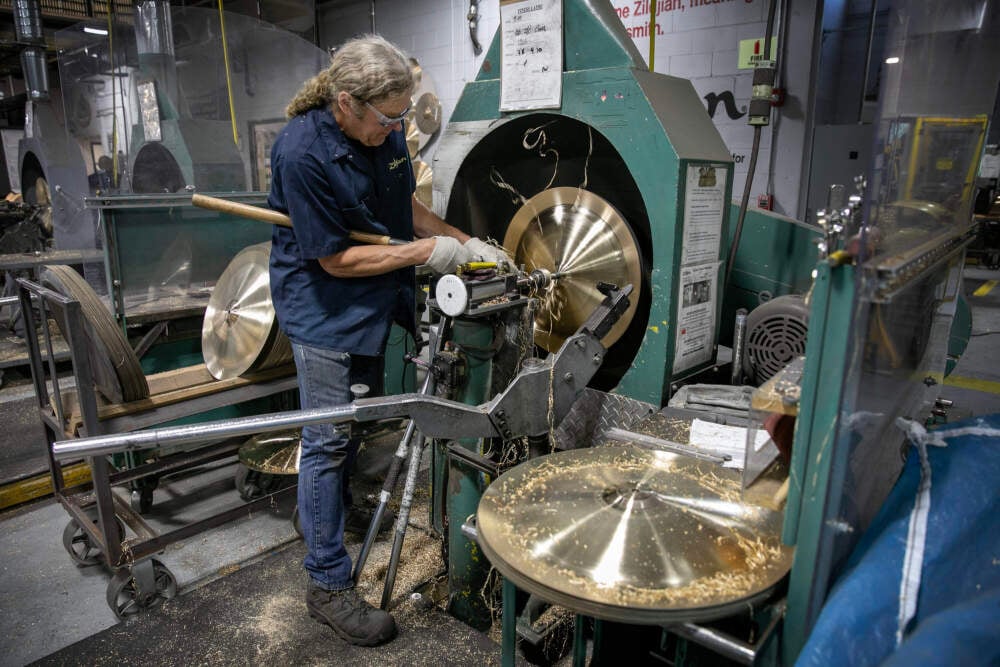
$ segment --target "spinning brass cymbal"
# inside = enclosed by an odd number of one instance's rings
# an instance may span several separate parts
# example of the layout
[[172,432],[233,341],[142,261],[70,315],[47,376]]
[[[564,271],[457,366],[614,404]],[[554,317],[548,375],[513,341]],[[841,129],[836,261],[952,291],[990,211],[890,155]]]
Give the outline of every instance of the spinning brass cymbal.
[[416,198],[429,208],[432,208],[432,171],[430,167],[427,163],[420,160],[414,160],[413,165],[414,173],[416,181]]
[[592,192],[572,187],[560,187],[545,190],[531,198],[518,210],[507,229],[503,245],[527,271],[541,268],[561,274],[544,298],[535,320],[535,342],[550,352],[556,352],[564,341],[577,330],[604,298],[595,285],[601,281],[623,286],[630,283],[633,287],[630,306],[601,343],[609,348],[627,329],[637,308],[641,286],[640,260],[636,242],[627,224],[611,204]]
[[298,470],[301,441],[301,429],[297,428],[283,431],[261,434],[253,437],[239,448],[239,461],[252,470],[267,474],[297,474]]
[[681,455],[643,449],[631,444],[565,451],[533,459],[512,469],[488,487],[480,503],[477,518],[480,545],[494,567],[521,588],[569,609],[608,620],[649,624],[717,619],[767,595],[791,567],[792,550],[780,544],[782,514],[740,501],[741,473]]
[[277,365],[291,358],[290,349],[278,328],[269,288],[269,256],[271,243],[267,242],[248,247],[236,255],[227,267],[213,289],[203,322],[202,337],[202,351],[208,371],[217,379],[234,378],[253,368],[258,369]]

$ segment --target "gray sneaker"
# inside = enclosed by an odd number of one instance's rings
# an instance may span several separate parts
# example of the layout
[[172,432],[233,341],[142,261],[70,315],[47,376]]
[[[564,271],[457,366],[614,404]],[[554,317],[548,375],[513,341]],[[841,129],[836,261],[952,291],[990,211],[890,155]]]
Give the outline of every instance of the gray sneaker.
[[364,646],[375,646],[385,643],[395,637],[397,630],[395,622],[389,613],[373,607],[364,600],[354,588],[338,591],[328,591],[310,583],[307,591],[306,602],[309,614],[318,621],[328,625],[343,639],[352,644]]

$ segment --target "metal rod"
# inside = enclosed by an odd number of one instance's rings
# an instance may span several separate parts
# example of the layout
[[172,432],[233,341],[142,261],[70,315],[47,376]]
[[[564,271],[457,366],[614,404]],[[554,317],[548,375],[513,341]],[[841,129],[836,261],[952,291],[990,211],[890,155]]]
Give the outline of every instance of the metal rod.
[[718,631],[691,623],[684,623],[676,625],[668,626],[667,630],[683,638],[709,648],[722,656],[744,665],[752,665],[757,654],[753,646]]
[[302,426],[328,423],[339,424],[355,419],[357,408],[352,404],[344,406],[296,411],[290,411],[265,415],[179,426],[148,431],[115,434],[55,442],[52,448],[54,456],[58,460],[88,456],[98,456],[122,452],[157,448],[169,445],[202,443],[237,436],[244,436]]
[[514,667],[516,660],[516,646],[517,642],[516,627],[516,586],[509,580],[503,577],[502,584],[501,648],[501,667]]
[[[380,605],[382,609],[387,609],[390,602],[403,543],[416,486],[416,479],[424,447],[427,442],[423,434],[418,434],[416,443],[411,446],[409,465],[400,506],[400,512],[395,522],[394,538]],[[433,358],[443,347],[450,333],[453,322],[452,318],[445,317],[436,333],[432,329],[429,361],[433,364]],[[432,395],[436,390],[436,379],[429,367],[421,391],[425,395]]]
[[377,536],[381,522],[388,504],[399,478],[403,463],[406,459],[409,452],[410,442],[416,430],[415,422],[411,420],[408,425],[393,457],[380,494],[379,503],[373,515],[354,568],[352,579],[357,583],[366,563],[371,548]]
[[740,308],[736,311],[735,318],[732,357],[731,384],[735,386],[739,386],[743,384],[743,367],[745,339],[747,327],[747,309]]
[[411,449],[409,464],[399,514],[396,521],[394,539],[380,606],[382,610],[387,610],[391,599],[394,583],[404,539],[415,489],[420,462],[426,441],[421,434],[416,443]]
[[621,442],[631,442],[642,447],[671,452],[714,463],[721,464],[732,459],[730,455],[712,452],[680,443],[614,427],[604,431],[604,436]]
[[878,7],[878,0],[872,0],[871,9],[869,17],[868,36],[865,49],[864,66],[862,84],[859,98],[857,122],[859,124],[863,122],[865,99],[871,66],[871,60],[873,43],[875,35],[875,30]]
[[[388,503],[395,488],[403,465],[408,457],[412,439],[416,431],[416,423],[411,420],[397,448],[381,492],[379,502],[364,540],[352,577],[354,581],[358,581],[365,565],[372,545],[376,537]],[[420,390],[420,394],[429,395],[434,393],[436,384],[433,372],[428,368]],[[431,344],[430,355],[431,359],[438,352],[445,335],[445,330],[449,321],[447,319],[438,336],[431,332]]]

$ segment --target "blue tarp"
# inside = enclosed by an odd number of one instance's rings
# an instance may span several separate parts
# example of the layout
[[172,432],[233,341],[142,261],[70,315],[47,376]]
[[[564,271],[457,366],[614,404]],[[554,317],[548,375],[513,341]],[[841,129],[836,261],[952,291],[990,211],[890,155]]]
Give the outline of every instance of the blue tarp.
[[1000,436],[1000,414],[960,421],[930,432],[947,442],[947,447],[928,447],[931,470],[931,501],[917,610],[900,645],[896,646],[901,574],[910,518],[922,470],[917,449],[912,447],[900,478],[846,563],[796,664],[806,667],[881,665],[901,666],[954,665],[1000,665]]

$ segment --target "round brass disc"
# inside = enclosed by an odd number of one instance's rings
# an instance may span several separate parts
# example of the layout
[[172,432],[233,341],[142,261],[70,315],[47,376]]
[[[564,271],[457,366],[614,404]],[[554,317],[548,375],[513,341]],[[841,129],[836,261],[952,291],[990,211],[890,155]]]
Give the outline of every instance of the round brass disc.
[[[68,265],[45,265],[39,277],[43,285],[79,302],[83,320],[82,337],[86,345],[95,386],[102,395],[113,403],[125,403],[149,397],[149,387],[139,360],[120,327],[105,304],[83,277]],[[65,337],[67,322],[60,322],[59,326]]]
[[265,358],[277,335],[276,318],[271,299],[269,284],[269,265],[270,242],[249,246],[236,255],[226,268],[213,289],[203,322],[202,337],[202,353],[209,371],[216,379],[234,378],[249,370],[263,354]]
[[425,162],[421,160],[414,160],[413,165],[414,173],[416,181],[416,198],[429,208],[432,208],[432,171],[429,165]]
[[238,455],[240,462],[252,470],[268,474],[297,474],[298,470],[301,439],[301,429],[297,428],[278,432],[261,434],[253,437],[240,447]]
[[442,107],[436,95],[432,92],[425,92],[418,99],[414,109],[414,120],[420,132],[428,136],[433,135],[437,132],[441,124],[441,119]]
[[411,71],[414,76],[414,87],[411,93],[411,107],[406,119],[405,128],[408,149],[411,159],[415,159],[419,153],[428,143],[434,134],[441,128],[441,105],[435,93],[435,86],[428,73],[423,71],[416,59],[410,58]]
[[623,286],[630,283],[633,287],[630,306],[601,342],[608,348],[627,330],[636,310],[641,290],[641,274],[638,248],[628,225],[611,204],[592,192],[572,187],[560,187],[545,190],[531,198],[518,210],[508,227],[503,244],[518,265],[523,264],[527,272],[539,268],[562,273],[544,297],[535,320],[535,342],[550,352],[556,352],[568,336],[573,335],[605,297],[597,288],[597,283],[601,281]]
[[782,514],[740,502],[741,473],[681,455],[645,450],[631,444],[573,450],[540,457],[513,468],[488,487],[479,504],[477,519],[480,545],[492,564],[516,585],[548,601],[597,618],[630,623],[654,624],[719,618],[766,596],[790,569],[793,551],[780,543]]

